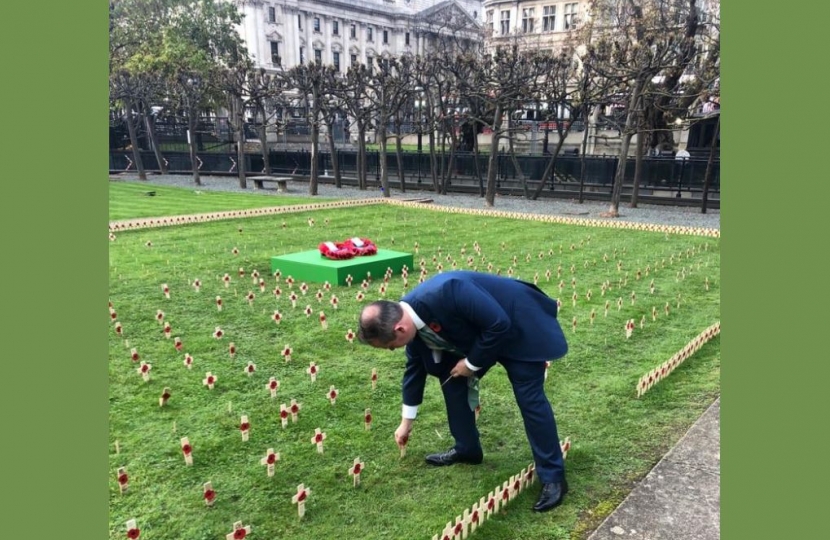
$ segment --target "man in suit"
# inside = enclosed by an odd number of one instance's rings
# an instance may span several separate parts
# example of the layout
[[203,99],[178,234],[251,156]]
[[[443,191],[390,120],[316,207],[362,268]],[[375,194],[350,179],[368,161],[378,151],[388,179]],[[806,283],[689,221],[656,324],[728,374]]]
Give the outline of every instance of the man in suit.
[[484,459],[474,414],[478,380],[498,362],[505,368],[524,422],[525,430],[534,456],[536,472],[542,485],[542,492],[533,510],[543,512],[558,506],[568,490],[559,438],[552,408],[544,392],[545,361],[563,357],[567,351],[567,343],[557,319],[557,303],[532,284],[509,278],[468,271],[455,271],[439,274],[416,287],[399,302],[378,301],[365,306],[360,317],[359,340],[374,347],[393,350],[405,346],[407,360],[402,385],[403,402],[402,421],[395,433],[396,442],[401,447],[406,444],[419,406],[422,402],[427,373],[441,379],[450,430],[455,440],[455,446],[446,452],[427,455],[426,462],[436,467],[459,463],[479,464]]

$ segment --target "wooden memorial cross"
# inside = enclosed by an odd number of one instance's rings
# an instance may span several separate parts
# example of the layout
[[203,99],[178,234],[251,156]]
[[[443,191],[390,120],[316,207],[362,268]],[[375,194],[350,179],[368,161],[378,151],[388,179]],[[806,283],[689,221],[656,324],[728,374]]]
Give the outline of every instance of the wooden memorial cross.
[[220,326],[216,326],[214,331],[213,336],[216,339],[221,339],[224,335],[224,333]]
[[204,381],[203,379],[203,384],[207,386],[208,388],[212,390],[217,379],[217,377],[210,372],[207,372]]
[[166,299],[170,299],[170,290],[168,284],[167,285],[166,283],[161,286],[163,293],[166,298]]
[[370,430],[372,421],[371,408],[366,408],[364,414],[364,422],[365,430]]
[[120,493],[122,494],[128,491],[129,485],[129,478],[126,472],[126,467],[119,467],[117,470],[117,479],[119,486]]
[[137,526],[135,519],[131,519],[126,522],[127,538],[134,540],[139,538],[140,534],[140,530]]
[[234,342],[230,342],[229,345],[228,349],[229,355],[231,359],[234,359],[237,351],[236,346]]
[[322,327],[325,331],[328,327],[328,325],[325,313],[321,310],[319,313],[319,320]]
[[354,482],[353,484],[355,487],[360,484],[360,475],[363,469],[364,464],[361,462],[359,457],[355,457],[353,465],[349,470],[349,474],[353,476]]
[[316,444],[318,453],[323,453],[323,442],[326,438],[326,434],[322,432],[320,428],[315,428],[315,435],[311,439],[311,444]]
[[248,441],[249,435],[250,424],[247,415],[241,415],[240,428],[242,439],[244,441]]
[[181,448],[184,458],[186,465],[193,465],[192,450],[192,446],[190,445],[188,437],[183,437],[181,440]]
[[163,332],[166,338],[169,339],[172,335],[172,328],[169,322],[164,322]]
[[214,504],[216,497],[216,492],[212,487],[212,483],[210,481],[203,483],[203,498],[205,502],[206,506],[210,507]]
[[216,302],[217,309],[218,311],[222,311],[223,303],[222,299],[220,296],[216,296],[215,302]]
[[169,399],[171,395],[169,387],[165,387],[159,399],[159,406],[161,407],[165,405]]
[[246,538],[247,534],[251,532],[251,525],[243,526],[242,521],[238,521],[233,524],[233,531],[226,535],[226,540],[242,540]]
[[181,352],[183,345],[182,341],[180,337],[175,337],[174,340],[174,346],[177,352]]
[[276,397],[277,390],[279,389],[279,381],[274,377],[269,377],[269,381],[266,385],[266,387],[270,392],[272,398]]
[[184,364],[188,369],[192,369],[193,357],[188,353],[186,353],[184,357]]
[[151,364],[145,362],[141,362],[141,364],[137,371],[142,377],[144,381],[150,381],[150,372],[152,368]]
[[309,318],[313,311],[310,305],[307,305],[304,310],[304,312],[307,318]]
[[347,333],[345,334],[345,338],[349,343],[354,344],[355,334],[352,329],[349,329]]
[[375,390],[377,385],[378,376],[376,367],[375,369],[373,367],[371,377],[372,389]]
[[292,348],[288,345],[285,345],[283,350],[281,354],[285,358],[285,362],[287,363],[291,361]]
[[318,373],[318,369],[315,362],[310,362],[309,366],[306,371],[310,375],[311,381],[312,382],[316,382],[316,377]]
[[161,310],[157,310],[156,319],[160,325],[163,324],[165,315],[163,311]]
[[256,365],[252,362],[249,361],[244,370],[247,374],[249,376],[251,376],[255,373],[256,369]]
[[335,310],[338,309],[339,301],[336,295],[332,295],[330,299],[330,303]]
[[327,396],[330,401],[332,405],[334,405],[337,397],[338,396],[338,392],[334,385],[331,385],[329,391],[328,390]]
[[297,492],[292,498],[292,503],[297,504],[298,506],[298,514],[301,519],[305,513],[305,502],[307,498],[311,493],[311,491],[309,488],[305,488],[304,484],[297,485]]
[[301,404],[297,403],[295,399],[291,399],[290,406],[290,412],[292,416],[292,423],[296,423],[298,419],[298,413],[301,408]]
[[287,427],[288,421],[289,412],[288,408],[286,408],[285,404],[281,404],[280,407],[280,415],[281,423],[283,428]]
[[273,448],[268,448],[265,456],[260,460],[260,464],[267,466],[267,474],[270,478],[274,475],[275,469],[275,465],[280,459],[280,454],[274,452]]

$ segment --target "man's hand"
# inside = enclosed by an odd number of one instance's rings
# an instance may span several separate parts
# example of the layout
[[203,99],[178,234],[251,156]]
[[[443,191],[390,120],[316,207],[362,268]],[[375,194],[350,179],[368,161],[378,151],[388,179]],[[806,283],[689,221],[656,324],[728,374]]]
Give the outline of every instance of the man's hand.
[[451,377],[471,377],[475,373],[467,367],[466,363],[466,359],[462,359],[452,368],[451,373]]
[[412,423],[413,423],[411,419],[402,419],[401,423],[394,433],[395,440],[400,449],[406,446],[410,434],[412,429]]

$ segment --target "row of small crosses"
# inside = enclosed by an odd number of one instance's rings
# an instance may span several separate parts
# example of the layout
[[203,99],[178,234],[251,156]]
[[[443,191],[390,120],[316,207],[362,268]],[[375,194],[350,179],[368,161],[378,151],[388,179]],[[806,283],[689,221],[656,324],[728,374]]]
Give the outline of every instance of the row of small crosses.
[[[535,483],[535,466],[532,462],[528,467],[521,470],[519,474],[512,476],[506,481],[477,502],[470,508],[463,511],[462,515],[457,515],[454,525],[452,521],[448,522],[442,532],[433,536],[431,540],[463,540],[476,531],[478,526],[498,512],[504,506],[514,499],[527,487]],[[571,445],[569,436],[564,441],[560,441],[563,457],[566,458]]]
[[720,322],[717,322],[702,332],[668,360],[651,370],[640,378],[637,384],[637,397],[639,398],[649,390],[656,384],[668,376],[675,369],[687,359],[700,349],[703,345],[712,339],[720,333]]

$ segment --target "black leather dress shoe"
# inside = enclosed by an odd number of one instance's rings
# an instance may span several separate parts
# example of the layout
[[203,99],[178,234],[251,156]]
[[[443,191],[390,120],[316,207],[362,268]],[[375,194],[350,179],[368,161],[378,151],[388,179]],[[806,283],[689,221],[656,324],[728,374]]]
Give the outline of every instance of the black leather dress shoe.
[[460,454],[454,449],[450,449],[449,451],[442,453],[438,453],[429,455],[425,458],[427,463],[434,466],[446,466],[458,463],[478,464],[482,463],[483,459],[482,455],[474,456],[468,456]]
[[537,512],[544,512],[552,509],[560,505],[568,491],[568,485],[566,480],[561,482],[543,484],[539,499],[533,507],[533,510]]

